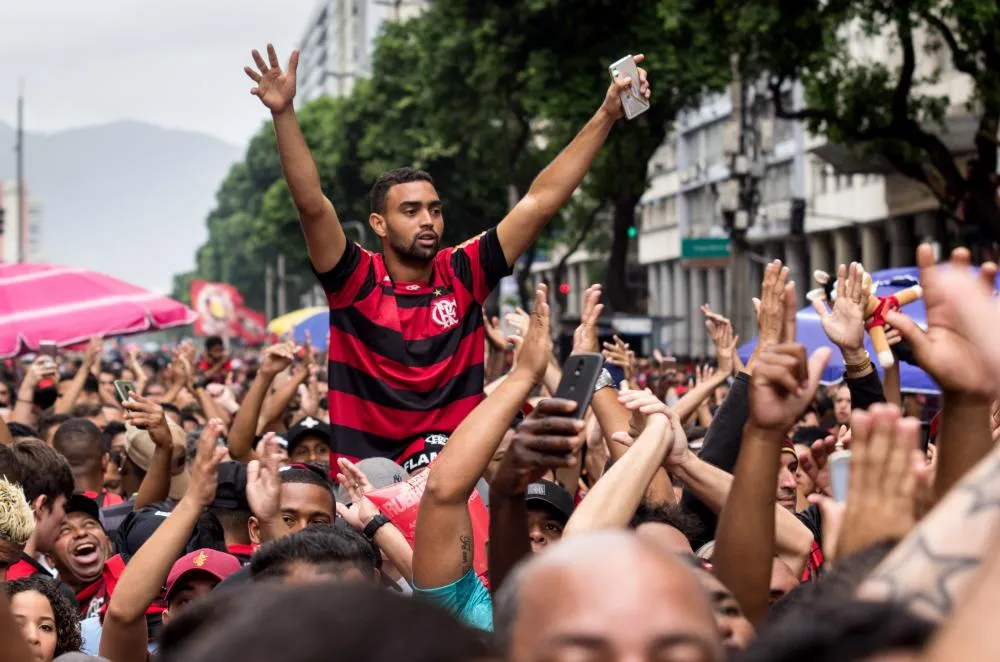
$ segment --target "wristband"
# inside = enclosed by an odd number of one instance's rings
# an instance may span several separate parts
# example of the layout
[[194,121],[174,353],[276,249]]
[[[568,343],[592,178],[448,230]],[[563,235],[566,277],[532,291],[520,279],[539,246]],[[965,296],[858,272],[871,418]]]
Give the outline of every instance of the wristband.
[[609,371],[605,367],[601,372],[594,386],[594,394],[605,388],[613,386],[613,379]]
[[389,518],[379,512],[363,529],[363,534],[368,540],[372,540],[379,529],[386,524],[390,522]]

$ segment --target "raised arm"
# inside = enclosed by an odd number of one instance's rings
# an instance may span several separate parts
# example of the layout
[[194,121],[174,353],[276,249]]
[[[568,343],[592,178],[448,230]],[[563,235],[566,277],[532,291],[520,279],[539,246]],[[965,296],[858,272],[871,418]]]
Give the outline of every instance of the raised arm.
[[[500,243],[509,266],[513,266],[546,224],[570,198],[590,168],[605,142],[614,124],[625,115],[619,94],[628,89],[632,82],[630,78],[621,78],[612,83],[600,108],[571,142],[535,179],[527,193],[500,223],[497,230]],[[650,93],[645,70],[639,68],[641,90],[648,100]],[[641,63],[644,59],[642,55],[635,55],[635,63]]]
[[267,44],[267,62],[256,49],[252,53],[256,68],[246,66],[243,71],[257,84],[251,91],[271,111],[282,170],[292,198],[297,210],[306,239],[309,256],[314,268],[321,273],[329,271],[338,264],[345,250],[347,239],[332,203],[323,193],[317,168],[298,122],[293,105],[296,88],[296,74],[299,52],[293,49],[286,72],[282,70],[273,45]]
[[544,372],[552,346],[545,285],[540,285],[537,292],[531,328],[528,333],[517,365],[511,375],[485,400],[468,415],[455,431],[429,471],[426,487],[420,502],[414,542],[413,575],[415,587],[432,589],[449,585],[464,577],[473,567],[472,531],[467,502],[511,423]]
[[261,359],[261,365],[234,418],[227,441],[231,457],[238,461],[247,463],[256,458],[253,448],[253,442],[256,432],[259,418],[266,395],[275,376],[287,368],[294,359],[295,343],[287,342],[271,346],[264,350]]

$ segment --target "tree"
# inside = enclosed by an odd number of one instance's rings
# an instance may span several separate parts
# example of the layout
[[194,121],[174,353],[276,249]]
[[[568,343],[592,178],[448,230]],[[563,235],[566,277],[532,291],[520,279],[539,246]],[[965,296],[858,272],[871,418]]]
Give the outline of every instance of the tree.
[[[1000,6],[989,0],[906,0],[892,3],[878,0],[751,0],[661,0],[661,14],[667,28],[667,38],[683,33],[700,34],[704,57],[719,59],[738,52],[748,71],[768,74],[777,117],[807,121],[810,130],[883,160],[903,175],[927,186],[941,203],[941,208],[963,227],[966,240],[975,237],[975,227],[992,241],[1000,241],[1000,206],[997,201],[997,137],[1000,114]],[[941,136],[951,99],[933,86],[942,79],[942,67],[925,65],[941,57],[970,82],[974,93],[964,109],[976,117],[979,126],[971,142],[952,151]],[[860,56],[850,43],[881,36],[894,48],[892,61]],[[806,108],[786,108],[779,92],[787,82],[801,80],[806,92]],[[955,157],[971,157],[964,169]]]

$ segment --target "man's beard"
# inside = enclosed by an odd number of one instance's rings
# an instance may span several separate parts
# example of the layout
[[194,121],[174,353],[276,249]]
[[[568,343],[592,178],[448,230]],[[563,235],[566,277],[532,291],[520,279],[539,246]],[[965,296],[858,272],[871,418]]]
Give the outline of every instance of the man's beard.
[[414,236],[412,240],[408,243],[399,235],[389,229],[389,243],[393,250],[401,260],[410,264],[423,265],[433,260],[439,250],[440,242],[440,237],[437,238],[433,246],[421,246],[418,241],[418,236]]

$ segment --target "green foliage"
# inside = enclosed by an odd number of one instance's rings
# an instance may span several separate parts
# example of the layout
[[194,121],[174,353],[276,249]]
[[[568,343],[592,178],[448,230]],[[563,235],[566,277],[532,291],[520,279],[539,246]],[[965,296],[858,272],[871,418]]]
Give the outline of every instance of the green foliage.
[[[501,220],[513,198],[525,194],[535,176],[580,129],[600,106],[609,84],[608,65],[629,52],[645,52],[654,91],[652,109],[636,121],[619,123],[577,195],[552,222],[538,244],[544,249],[558,243],[610,248],[609,290],[613,307],[630,308],[624,285],[629,227],[635,224],[635,207],[646,186],[646,166],[679,109],[728,79],[728,62],[687,56],[699,42],[694,33],[667,40],[656,13],[662,0],[524,0],[496,3],[473,0],[436,0],[422,16],[403,23],[386,25],[376,43],[371,80],[358,82],[348,99],[320,99],[299,110],[303,132],[317,162],[323,185],[343,220],[368,224],[368,186],[381,171],[408,164],[431,172],[445,203],[446,242],[459,242]],[[209,239],[197,254],[196,277],[229,281],[242,291],[251,305],[263,309],[264,268],[283,252],[292,278],[289,299],[312,282],[295,211],[283,182],[271,128],[265,125],[220,187],[215,207],[207,219]],[[177,277],[177,287],[183,287],[191,278]]]
[[[1000,8],[993,0],[909,0],[902,2],[874,0],[660,0],[660,15],[669,39],[694,34],[704,58],[720,66],[730,53],[740,53],[743,72],[769,75],[772,95],[785,81],[802,81],[807,102],[805,109],[784,108],[783,116],[806,121],[812,130],[891,164],[899,172],[930,187],[946,211],[975,225],[995,241],[1000,239],[1000,209],[996,205],[997,129],[1000,118]],[[966,111],[979,121],[978,135],[967,144],[958,146],[958,154],[975,157],[968,169],[960,167],[942,139],[946,113]],[[952,76],[956,71],[972,83],[973,95],[963,109],[936,84],[942,80],[943,66]]]

